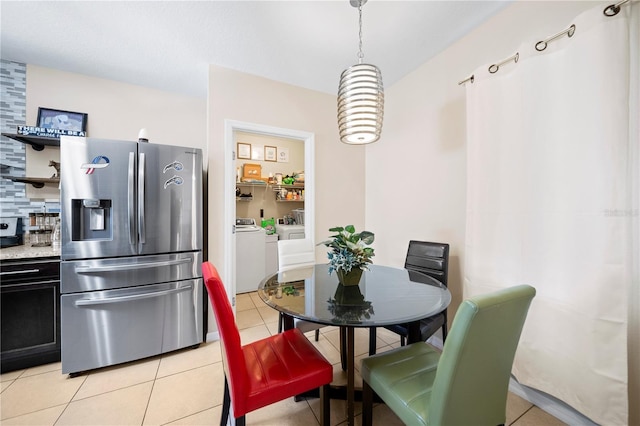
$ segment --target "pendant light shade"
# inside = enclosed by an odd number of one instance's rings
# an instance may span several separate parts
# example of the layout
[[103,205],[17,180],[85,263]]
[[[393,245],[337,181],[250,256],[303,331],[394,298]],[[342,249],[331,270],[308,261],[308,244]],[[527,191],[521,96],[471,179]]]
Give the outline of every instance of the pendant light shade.
[[365,64],[356,64],[342,72],[340,81],[338,97],[338,123],[341,141],[348,144],[367,144],[377,141],[381,134],[384,110],[384,92],[381,72],[375,65]]
[[359,9],[359,63],[348,68],[342,72],[339,85],[337,107],[338,105],[338,124],[341,142],[348,144],[366,144],[374,142],[380,138],[382,127],[384,111],[384,92],[381,71],[374,65],[363,63],[362,38],[362,7],[367,0],[350,0],[351,5]]

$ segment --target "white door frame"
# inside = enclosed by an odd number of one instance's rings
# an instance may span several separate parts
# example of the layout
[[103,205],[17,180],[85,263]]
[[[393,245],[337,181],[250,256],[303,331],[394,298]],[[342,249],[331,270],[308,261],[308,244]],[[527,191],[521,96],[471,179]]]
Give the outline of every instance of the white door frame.
[[305,238],[313,241],[315,237],[315,183],[314,160],[314,134],[309,132],[275,127],[252,123],[224,119],[224,136],[225,140],[224,153],[225,157],[224,166],[224,223],[228,225],[224,226],[224,273],[222,278],[228,295],[232,301],[235,311],[236,277],[235,236],[234,229],[236,214],[235,194],[236,172],[235,166],[236,156],[236,150],[234,132],[245,132],[304,141],[305,163],[305,197],[304,201],[305,217]]

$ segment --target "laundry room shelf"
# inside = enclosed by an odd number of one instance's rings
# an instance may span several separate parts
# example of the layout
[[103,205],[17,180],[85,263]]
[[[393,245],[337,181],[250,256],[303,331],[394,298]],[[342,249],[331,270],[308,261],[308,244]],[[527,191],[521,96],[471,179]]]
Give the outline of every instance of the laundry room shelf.
[[263,182],[237,182],[236,185],[238,187],[260,187],[265,188],[269,185]]
[[293,184],[289,185],[285,184],[274,184],[272,190],[275,191],[280,191],[282,188],[287,189],[304,189],[306,185],[302,184]]

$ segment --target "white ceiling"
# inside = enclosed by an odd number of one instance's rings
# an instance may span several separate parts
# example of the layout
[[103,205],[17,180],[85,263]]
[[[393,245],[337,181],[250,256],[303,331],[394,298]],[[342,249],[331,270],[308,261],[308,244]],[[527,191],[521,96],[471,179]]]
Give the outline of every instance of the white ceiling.
[[[0,5],[1,58],[5,59],[206,98],[208,63],[327,93],[336,93],[340,72],[357,61],[358,41],[358,11],[347,0],[297,1],[2,1]],[[507,5],[508,1],[434,1],[370,0],[363,8],[363,40],[364,62],[373,63],[381,69],[385,86],[389,87]]]

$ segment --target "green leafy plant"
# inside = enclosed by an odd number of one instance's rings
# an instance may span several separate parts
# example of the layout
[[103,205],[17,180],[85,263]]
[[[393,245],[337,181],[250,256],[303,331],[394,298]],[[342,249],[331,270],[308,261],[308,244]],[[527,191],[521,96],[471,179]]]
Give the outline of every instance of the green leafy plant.
[[295,286],[289,285],[291,286],[286,286],[282,287],[282,290],[283,294],[288,295],[296,295],[297,291],[294,287]]
[[330,228],[329,231],[337,234],[330,236],[331,239],[321,242],[332,250],[328,252],[329,266],[329,275],[334,271],[343,271],[347,273],[354,269],[368,270],[368,264],[372,263],[371,259],[374,255],[374,249],[368,246],[374,242],[374,233],[367,231],[362,231],[357,233],[353,225],[346,225],[348,226]]

